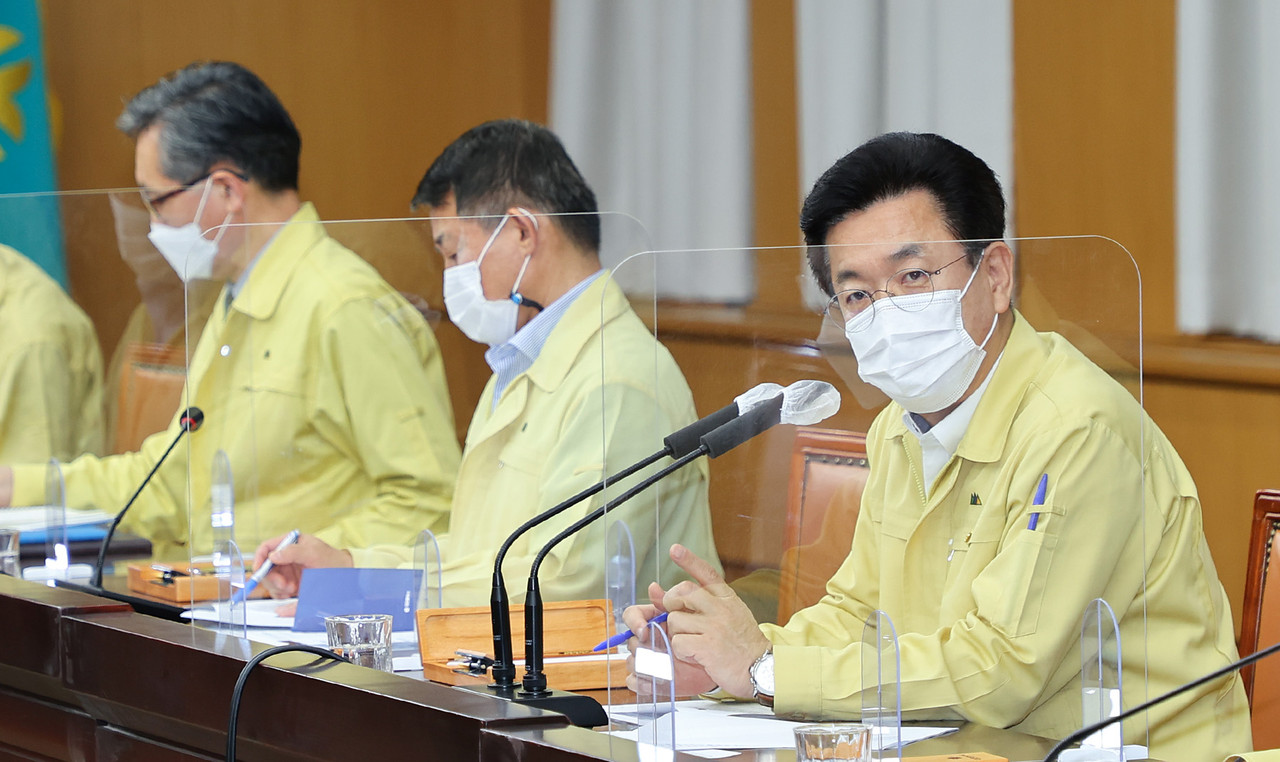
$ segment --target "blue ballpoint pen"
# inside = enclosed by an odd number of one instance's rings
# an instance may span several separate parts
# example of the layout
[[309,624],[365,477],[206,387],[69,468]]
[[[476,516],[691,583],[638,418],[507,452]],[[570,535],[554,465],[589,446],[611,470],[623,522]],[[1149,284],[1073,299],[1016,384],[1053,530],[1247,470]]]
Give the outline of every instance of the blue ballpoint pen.
[[[617,647],[623,644],[634,635],[629,631],[625,631],[617,634],[603,641],[595,646],[592,651],[597,652]],[[647,622],[646,626],[660,624],[666,621],[668,617],[668,612],[663,612]]]
[[[231,605],[243,603],[267,575],[274,566],[269,556],[246,582],[243,589],[235,592],[230,600]],[[295,543],[300,538],[300,529],[294,529],[286,535],[272,552],[277,552]]]
[[[1042,475],[1038,485],[1033,500],[1033,507],[1044,506],[1048,480],[1048,473]],[[1030,514],[1027,529],[1030,531],[1035,531],[1040,513],[1038,511]]]

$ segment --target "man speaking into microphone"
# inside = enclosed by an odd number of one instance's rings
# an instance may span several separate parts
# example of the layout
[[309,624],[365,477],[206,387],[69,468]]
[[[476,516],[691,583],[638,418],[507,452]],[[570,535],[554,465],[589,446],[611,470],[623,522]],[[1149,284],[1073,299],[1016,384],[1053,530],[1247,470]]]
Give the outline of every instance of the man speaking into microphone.
[[[182,405],[204,409],[204,425],[157,470],[120,526],[151,539],[157,558],[183,558],[212,551],[211,472],[219,449],[228,456],[238,511],[236,539],[247,553],[265,538],[298,526],[344,546],[409,541],[422,526],[445,526],[459,454],[439,348],[425,320],[361,258],[327,235],[315,208],[298,197],[300,136],[284,106],[256,75],[236,63],[207,61],[174,72],[139,93],[126,106],[116,125],[135,142],[135,176],[151,218],[150,240],[184,281],[213,280],[224,284],[213,314],[191,352]],[[120,510],[183,428],[177,413],[167,429],[148,438],[139,451],[101,458],[85,456],[63,465],[68,506]],[[0,467],[0,506],[41,504],[45,499],[45,465]]]
[[[663,610],[676,661],[676,691],[686,695],[715,689],[765,704],[781,715],[816,720],[858,719],[863,709],[863,624],[877,608],[892,618],[900,651],[901,709],[916,719],[959,719],[1060,740],[1082,726],[1081,623],[1086,604],[1103,597],[1117,615],[1122,646],[1125,708],[1225,666],[1237,656],[1231,614],[1204,536],[1196,487],[1174,449],[1129,392],[1056,333],[1037,333],[1013,307],[1014,256],[1004,237],[1005,205],[997,177],[976,155],[938,135],[897,133],[875,138],[839,160],[818,180],[803,206],[801,221],[813,274],[831,299],[830,314],[843,325],[863,379],[893,399],[866,434],[870,469],[851,548],[820,602],[795,614],[785,626],[759,625],[714,568],[685,547],[673,547],[671,557],[697,581],[649,589],[653,603],[628,609],[624,620],[637,634]],[[1149,710],[1151,756],[1181,762],[1212,762],[1250,746],[1249,712],[1240,678],[1232,673]],[[1125,742],[1147,744],[1146,724],[1132,724]]]
[[[428,213],[435,245],[444,262],[444,296],[450,319],[472,340],[489,346],[484,356],[493,371],[473,415],[464,446],[448,533],[439,537],[446,607],[488,603],[495,556],[506,537],[525,521],[660,449],[664,436],[696,420],[691,392],[674,360],[645,327],[598,258],[602,227],[594,194],[554,134],[544,127],[516,119],[474,126],[446,148],[426,172],[411,203],[415,210]],[[673,580],[684,575],[658,548],[676,541],[688,543],[719,569],[711,528],[705,460],[672,474],[643,499],[633,500],[556,548],[543,564],[542,590],[545,600],[597,599],[605,594],[605,542],[610,524],[624,520],[634,540],[636,578]],[[393,566],[413,562],[412,548],[406,545],[343,549],[304,535],[297,543],[271,557],[275,566],[264,582],[275,595],[294,595],[303,567],[328,566]],[[508,579],[524,580],[535,555],[550,538],[656,468],[640,473],[528,532],[510,550],[504,563]],[[262,564],[280,537],[259,547],[254,566]]]

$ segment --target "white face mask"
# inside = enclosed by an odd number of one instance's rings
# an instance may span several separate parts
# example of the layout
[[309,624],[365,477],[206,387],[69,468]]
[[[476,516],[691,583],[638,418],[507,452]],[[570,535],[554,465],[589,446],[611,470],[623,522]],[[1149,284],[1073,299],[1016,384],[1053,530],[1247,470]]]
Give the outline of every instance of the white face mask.
[[193,221],[180,227],[173,227],[153,219],[150,224],[149,239],[185,284],[193,280],[212,280],[213,265],[218,251],[218,244],[227,230],[225,226],[232,215],[227,215],[214,239],[210,240],[205,238],[199,222],[212,185],[210,180],[206,184]]
[[[976,275],[976,268],[964,288],[880,299],[871,307],[846,322],[845,333],[857,359],[859,377],[882,391],[908,411],[919,414],[937,412],[955,404],[970,386],[985,356],[984,347],[992,335],[998,319],[996,314],[981,346],[976,345],[964,326],[961,302]],[[928,303],[919,309],[920,302]]]
[[[519,295],[518,289],[531,257],[526,257],[509,297],[498,300],[488,300],[484,295],[480,265],[511,215],[504,215],[475,260],[444,269],[443,284],[445,306],[451,321],[471,340],[491,346],[498,346],[510,340],[515,334],[519,305],[529,302]],[[535,216],[524,210],[518,210],[533,220],[535,228],[538,224]]]

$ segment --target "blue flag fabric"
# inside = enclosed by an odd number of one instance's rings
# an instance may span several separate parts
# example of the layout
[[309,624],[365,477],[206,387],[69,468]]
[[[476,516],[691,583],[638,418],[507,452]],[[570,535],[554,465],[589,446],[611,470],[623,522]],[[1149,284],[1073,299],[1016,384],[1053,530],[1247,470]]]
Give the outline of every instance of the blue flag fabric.
[[0,242],[18,250],[41,266],[65,287],[67,283],[60,215],[54,154],[38,0],[5,0],[0,5],[0,194],[24,194],[20,195],[0,195]]

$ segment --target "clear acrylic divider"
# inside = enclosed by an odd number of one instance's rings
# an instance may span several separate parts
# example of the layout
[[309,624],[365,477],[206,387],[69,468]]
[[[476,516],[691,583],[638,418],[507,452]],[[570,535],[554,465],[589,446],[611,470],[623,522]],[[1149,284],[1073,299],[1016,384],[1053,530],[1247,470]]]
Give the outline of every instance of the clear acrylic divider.
[[211,524],[213,542],[212,551],[212,561],[216,569],[222,569],[228,561],[221,553],[235,544],[235,503],[234,480],[229,459],[225,451],[219,449],[214,455],[211,468],[210,487]]
[[635,658],[636,679],[638,690],[635,716],[639,723],[636,733],[637,755],[644,762],[665,762],[673,759],[678,741],[677,691],[675,681],[676,663],[666,627],[650,626],[638,637]]
[[[130,288],[115,246],[109,191],[60,192],[0,195],[0,331],[6,336],[0,351],[0,371],[7,380],[0,418],[0,464],[20,466],[15,482],[14,508],[44,505],[43,466],[50,457],[60,460],[68,474],[67,524],[73,527],[75,556],[67,565],[96,562],[92,541],[103,533],[93,527],[112,517],[124,505],[101,499],[100,490],[86,490],[75,473],[78,456],[109,453],[112,424],[104,420],[104,402],[111,413],[114,388],[105,374],[104,351],[114,347],[130,302]],[[137,548],[137,541],[127,537],[126,549]],[[139,547],[133,554],[146,555]]]
[[37,570],[27,578],[40,578],[52,585],[54,580],[66,580],[70,578],[71,567],[66,519],[66,498],[65,485],[60,462],[55,458],[51,458],[48,462],[45,473],[45,561],[42,575]]
[[635,545],[633,536],[625,521],[616,520],[609,524],[606,534],[606,542],[608,546],[608,564],[606,568],[606,598],[610,604],[615,632],[622,632],[627,629],[622,617],[627,608],[636,604],[637,587]]
[[884,611],[875,610],[867,619],[862,631],[861,722],[872,729],[873,759],[897,759],[901,756],[902,735],[901,655],[894,623]]
[[[1084,611],[1080,637],[1082,724],[1086,726],[1117,716],[1122,712],[1123,676],[1121,637],[1114,611],[1106,601],[1100,598],[1091,601]],[[1147,758],[1147,749],[1141,746],[1125,746],[1123,724],[1117,723],[1103,729],[1081,742],[1080,748],[1063,751],[1059,759],[1080,762],[1122,762],[1126,760]]]
[[[893,617],[901,650],[901,709],[920,719],[955,717],[956,708],[939,706],[912,665],[939,629],[956,634],[942,648],[963,650],[970,639],[959,636],[975,623],[991,637],[1010,642],[1030,626],[1037,631],[1036,678],[1049,685],[1053,665],[1078,666],[1079,615],[1087,601],[1104,594],[1119,613],[1124,638],[1125,706],[1154,694],[1147,681],[1145,564],[1133,563],[1119,583],[1102,572],[1077,575],[1076,601],[1045,600],[1044,578],[1064,563],[1058,541],[1065,511],[1091,512],[1104,503],[1123,519],[1115,537],[1099,550],[1111,562],[1122,555],[1138,559],[1159,536],[1158,527],[1149,534],[1144,482],[1149,423],[1142,409],[1141,287],[1136,265],[1126,249],[1108,238],[1087,237],[1011,239],[1014,327],[1041,333],[1037,341],[1063,355],[1081,353],[1119,386],[1099,381],[1134,458],[1106,464],[1117,480],[1104,486],[1076,471],[1087,463],[1030,462],[997,492],[975,499],[954,467],[941,472],[935,489],[948,489],[947,525],[928,532],[928,543],[941,542],[933,574],[915,574],[910,558],[883,580],[857,580],[840,569],[850,554],[873,553],[876,543],[854,537],[864,510],[888,510],[883,493],[864,501],[864,491],[885,489],[874,477],[876,458],[862,438],[890,400],[883,391],[861,379],[843,316],[806,308],[792,283],[758,281],[755,294],[740,303],[699,304],[665,298],[659,283],[708,280],[755,261],[808,280],[804,246],[643,252],[624,261],[611,275],[627,288],[632,308],[657,340],[647,372],[673,398],[689,400],[682,416],[638,415],[631,426],[658,441],[682,426],[709,415],[762,384],[772,383],[794,392],[802,379],[831,383],[842,397],[840,410],[820,421],[804,417],[786,403],[781,422],[731,450],[684,466],[685,484],[672,475],[647,508],[636,542],[638,601],[651,580],[668,589],[689,576],[666,558],[672,542],[691,547],[717,569],[759,623],[787,622],[836,650],[855,640],[831,639],[827,624],[811,625],[812,618],[830,612],[853,634],[876,608]],[[881,267],[880,259],[907,249],[934,270],[965,255],[966,241],[892,241],[833,247],[812,254]],[[1020,698],[1028,715],[1046,700],[1073,712],[1082,686],[1078,673],[1045,697],[1039,688]],[[996,593],[998,572],[1017,558],[1035,568],[1023,577],[1016,612]],[[828,716],[807,716],[815,721],[857,718],[863,708],[854,683],[845,707],[827,703]],[[940,272],[938,291],[960,292],[974,268],[960,264]],[[938,621],[938,611],[914,618],[920,601],[968,601],[966,610],[947,603],[955,621]],[[1050,472],[1047,508],[1033,509],[1035,487],[1046,471]],[[632,367],[630,358],[605,351],[605,375]],[[614,390],[615,400],[602,403],[603,418],[626,406],[623,390]],[[1125,737],[1146,737],[1146,723],[1134,723]],[[988,326],[966,326],[981,345]],[[828,579],[845,593],[825,600]],[[1031,513],[1042,513],[1038,531],[1026,527]],[[608,547],[597,554],[602,568],[609,567]],[[866,561],[874,569],[886,559]]]
[[[210,523],[212,535],[211,553],[208,559],[217,582],[217,597],[213,604],[219,624],[226,631],[247,636],[245,559],[235,538],[235,506],[234,477],[226,451],[220,450],[214,453],[210,477]],[[204,563],[206,558],[196,557],[196,565]]]
[[420,533],[414,549],[414,566],[417,592],[415,598],[415,610],[441,608],[443,604],[443,581],[442,560],[439,544],[433,532],[425,529]]

